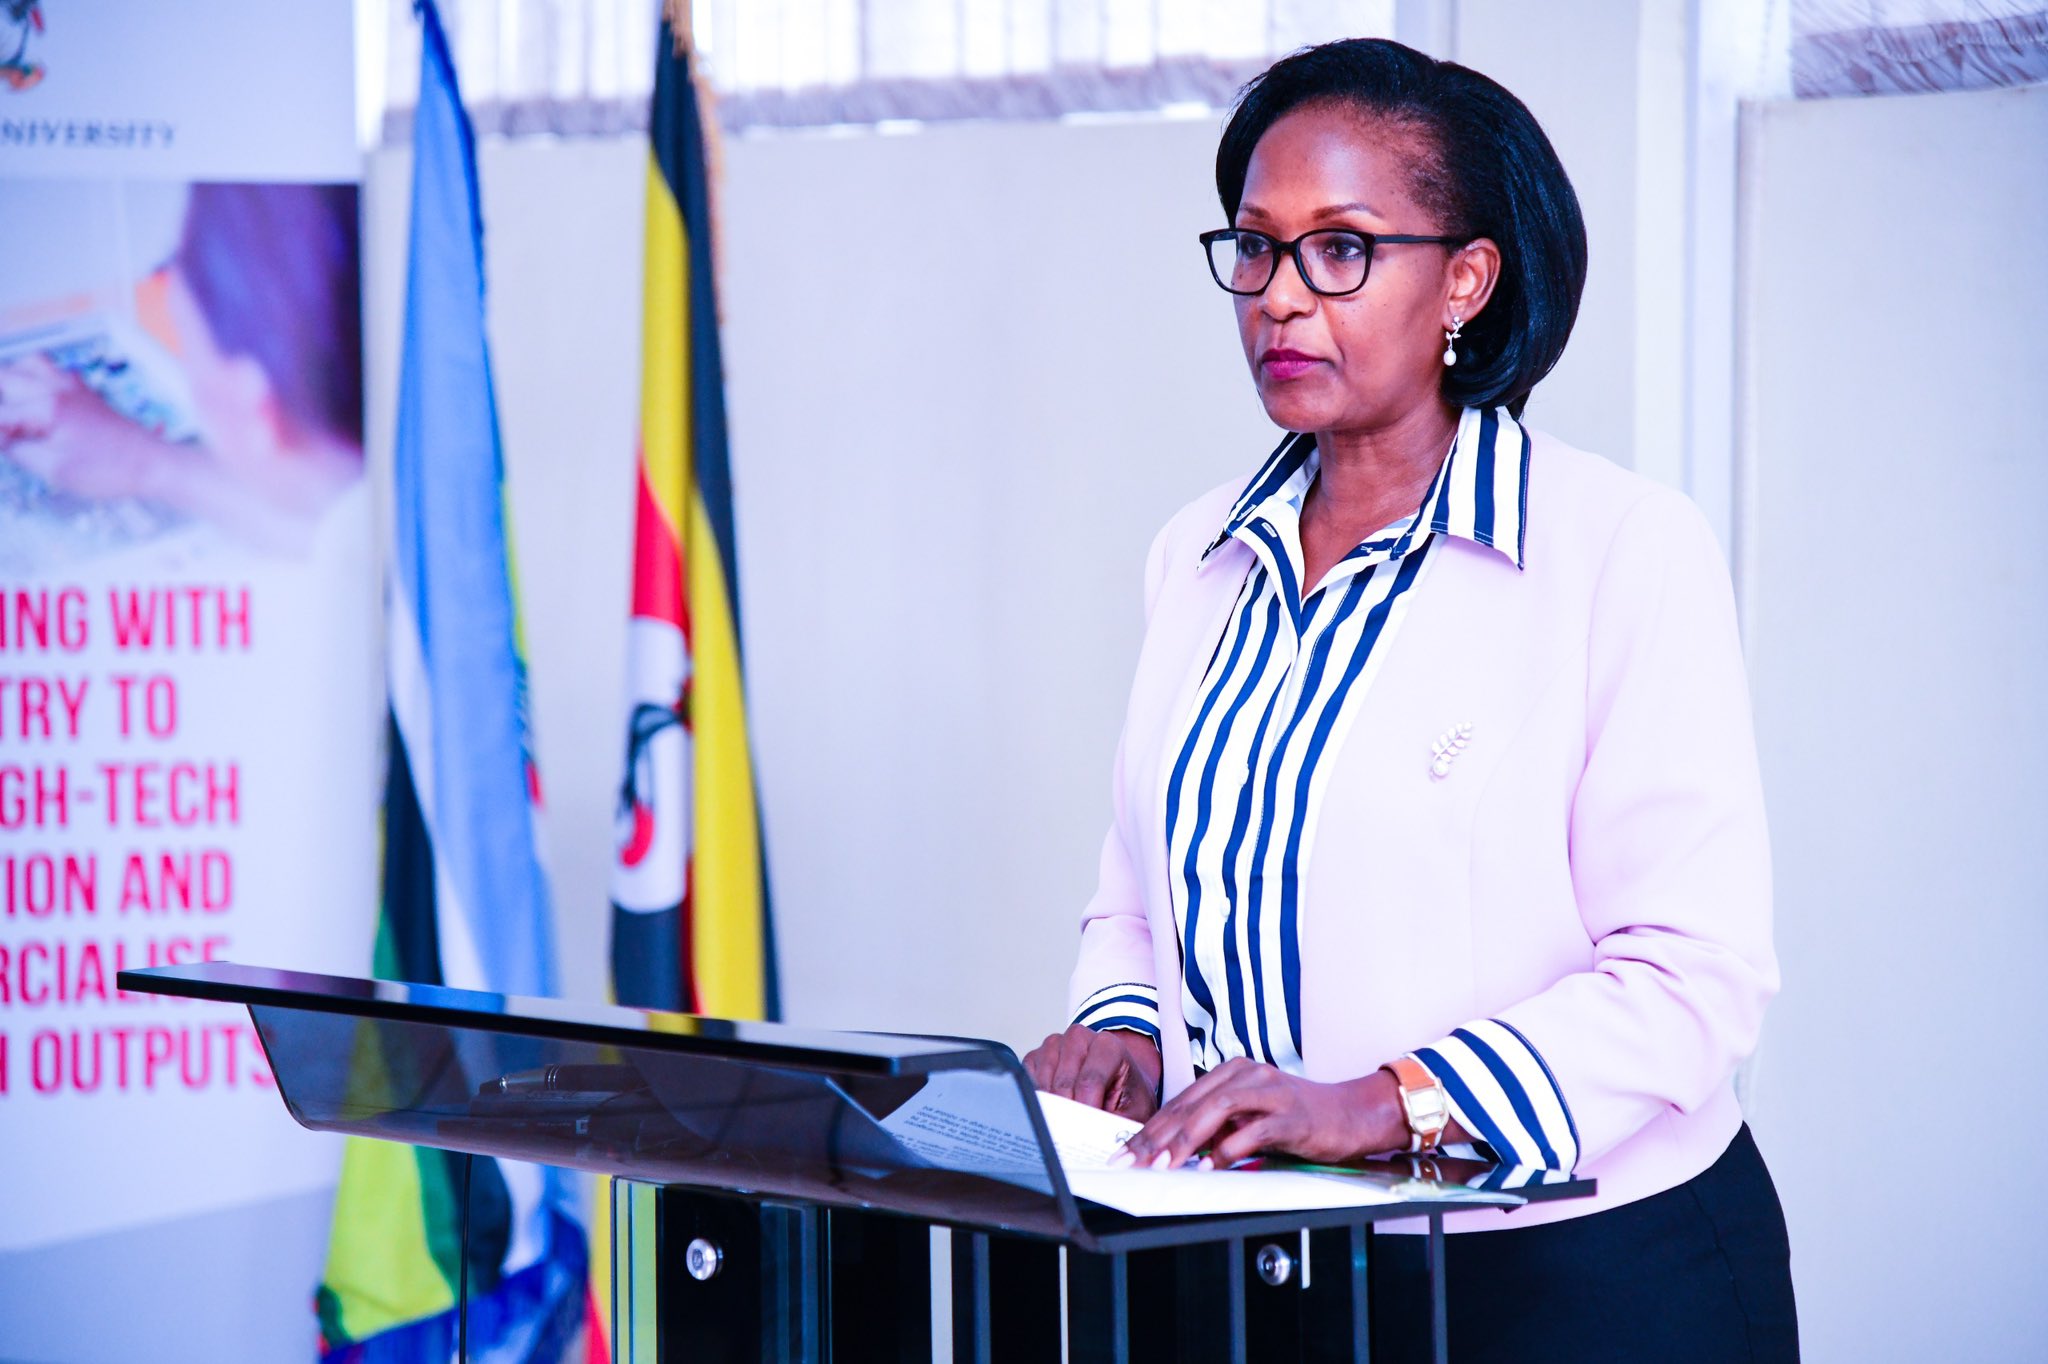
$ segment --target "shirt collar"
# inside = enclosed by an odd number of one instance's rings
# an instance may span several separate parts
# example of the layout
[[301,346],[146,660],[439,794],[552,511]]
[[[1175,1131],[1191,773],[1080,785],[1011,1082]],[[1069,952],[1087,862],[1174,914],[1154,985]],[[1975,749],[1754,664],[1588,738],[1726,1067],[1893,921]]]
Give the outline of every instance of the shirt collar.
[[[1527,431],[1503,409],[1467,408],[1461,415],[1456,439],[1404,540],[1419,533],[1448,534],[1493,549],[1521,568],[1525,567],[1527,495],[1532,442]],[[1202,553],[1203,563],[1256,517],[1286,502],[1298,506],[1317,469],[1314,435],[1302,433],[1284,439],[1235,501],[1221,531]]]

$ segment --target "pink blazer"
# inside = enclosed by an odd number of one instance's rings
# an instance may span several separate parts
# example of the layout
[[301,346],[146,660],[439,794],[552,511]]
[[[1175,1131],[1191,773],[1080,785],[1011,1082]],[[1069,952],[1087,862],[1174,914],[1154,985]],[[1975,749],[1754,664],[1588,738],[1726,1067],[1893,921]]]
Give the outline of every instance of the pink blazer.
[[[1337,755],[1301,883],[1302,1043],[1306,1074],[1328,1082],[1362,1075],[1475,1019],[1500,1018],[1520,1031],[1548,1063],[1578,1129],[1580,1173],[1599,1179],[1597,1198],[1448,1218],[1454,1229],[1481,1230],[1580,1215],[1657,1193],[1697,1175],[1719,1156],[1742,1122],[1730,1077],[1755,1045],[1765,1005],[1776,992],[1769,854],[1747,689],[1727,569],[1706,521],[1683,495],[1538,433],[1533,435],[1524,568],[1473,542],[1441,536],[1388,655]],[[1085,909],[1071,1003],[1123,981],[1158,986],[1167,1094],[1193,1081],[1181,1011],[1179,945],[1169,894],[1164,802],[1168,768],[1213,650],[1254,556],[1233,540],[1196,571],[1243,483],[1222,485],[1181,510],[1154,540],[1146,571],[1147,626],[1113,774],[1114,820],[1102,852],[1099,886]],[[1448,778],[1431,780],[1432,740],[1463,721],[1474,734]]]

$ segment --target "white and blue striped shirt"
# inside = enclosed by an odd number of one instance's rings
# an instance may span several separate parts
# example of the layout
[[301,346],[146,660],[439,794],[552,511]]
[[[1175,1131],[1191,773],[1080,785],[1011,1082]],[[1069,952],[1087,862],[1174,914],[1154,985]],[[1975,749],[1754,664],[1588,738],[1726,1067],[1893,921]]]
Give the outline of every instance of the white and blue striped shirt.
[[[1340,748],[1402,623],[1410,598],[1427,575],[1432,544],[1443,534],[1465,538],[1523,562],[1530,439],[1505,411],[1466,410],[1451,451],[1418,511],[1361,542],[1305,594],[1298,518],[1320,463],[1311,435],[1285,440],[1240,496],[1202,562],[1233,537],[1256,556],[1205,674],[1168,777],[1166,810],[1170,879],[1182,964],[1181,1003],[1194,1066],[1203,1071],[1242,1056],[1302,1074],[1298,887],[1314,847],[1320,800]],[[1511,1026],[1481,1019],[1412,1054],[1442,1080],[1458,1121],[1506,1163],[1570,1170],[1578,1149],[1569,1108],[1539,1054]],[[1158,1036],[1157,994],[1150,985],[1124,982],[1086,1000],[1075,1021],[1097,1028],[1128,1028]]]

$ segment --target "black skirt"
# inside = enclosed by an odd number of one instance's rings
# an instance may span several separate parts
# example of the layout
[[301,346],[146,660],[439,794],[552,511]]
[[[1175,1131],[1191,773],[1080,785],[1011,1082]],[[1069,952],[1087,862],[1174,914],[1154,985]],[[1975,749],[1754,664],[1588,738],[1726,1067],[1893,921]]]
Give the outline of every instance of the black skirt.
[[[1531,1227],[1455,1234],[1445,1238],[1450,1358],[1458,1364],[1625,1361],[1677,1364],[1797,1360],[1798,1342],[1786,1227],[1774,1186],[1746,1124],[1714,1164],[1692,1180],[1652,1197],[1586,1216]],[[1376,1364],[1429,1360],[1425,1237],[1384,1235],[1373,1238],[1371,1254],[1372,1358]]]

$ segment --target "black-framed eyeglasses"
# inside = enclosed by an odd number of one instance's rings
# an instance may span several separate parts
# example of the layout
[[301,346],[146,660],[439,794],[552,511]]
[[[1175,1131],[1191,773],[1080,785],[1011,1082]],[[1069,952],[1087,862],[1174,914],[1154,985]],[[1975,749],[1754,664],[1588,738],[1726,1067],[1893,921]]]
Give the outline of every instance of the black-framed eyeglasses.
[[1267,289],[1283,256],[1292,255],[1303,280],[1312,291],[1323,296],[1339,296],[1358,291],[1366,281],[1377,245],[1422,244],[1458,245],[1464,238],[1402,234],[1375,234],[1346,229],[1317,229],[1286,243],[1256,230],[1228,228],[1200,233],[1213,278],[1224,290],[1239,296],[1255,296]]

